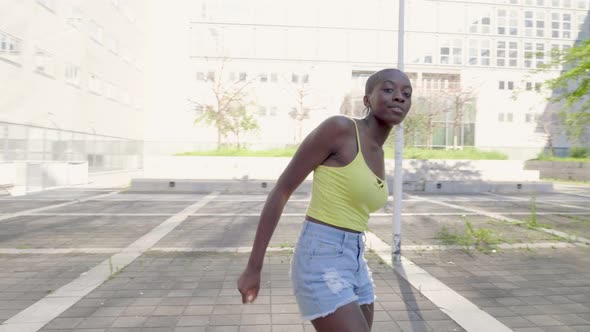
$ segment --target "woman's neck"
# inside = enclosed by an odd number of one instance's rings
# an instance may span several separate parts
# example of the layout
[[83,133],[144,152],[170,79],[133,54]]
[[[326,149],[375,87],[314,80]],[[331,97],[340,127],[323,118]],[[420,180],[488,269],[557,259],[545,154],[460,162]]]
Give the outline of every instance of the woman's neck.
[[362,119],[363,123],[366,125],[368,137],[382,147],[387,139],[392,128],[392,127],[387,125],[380,121],[370,112],[366,117]]

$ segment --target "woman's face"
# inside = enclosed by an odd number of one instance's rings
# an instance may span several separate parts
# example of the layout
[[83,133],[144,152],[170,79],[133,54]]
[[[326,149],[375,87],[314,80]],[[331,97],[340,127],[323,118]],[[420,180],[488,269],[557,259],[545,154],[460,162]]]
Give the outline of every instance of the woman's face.
[[409,111],[411,106],[411,100],[412,90],[411,83],[405,74],[395,70],[391,70],[384,73],[381,77],[381,81],[373,89],[370,95],[365,97],[365,105],[371,108],[376,118],[388,124],[395,125],[401,123]]

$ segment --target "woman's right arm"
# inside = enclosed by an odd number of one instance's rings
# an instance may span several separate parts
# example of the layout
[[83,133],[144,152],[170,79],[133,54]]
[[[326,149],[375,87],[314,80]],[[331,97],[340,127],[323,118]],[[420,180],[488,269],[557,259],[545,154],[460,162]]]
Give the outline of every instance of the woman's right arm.
[[238,288],[241,294],[243,303],[252,302],[257,296],[260,285],[260,274],[263,264],[264,256],[272,235],[277,225],[285,205],[293,192],[316,167],[338,151],[351,124],[349,119],[341,116],[335,116],[326,120],[307,136],[301,144],[294,156],[279,178],[275,186],[270,192],[262,211],[259,221],[251,254],[246,268],[238,281]]

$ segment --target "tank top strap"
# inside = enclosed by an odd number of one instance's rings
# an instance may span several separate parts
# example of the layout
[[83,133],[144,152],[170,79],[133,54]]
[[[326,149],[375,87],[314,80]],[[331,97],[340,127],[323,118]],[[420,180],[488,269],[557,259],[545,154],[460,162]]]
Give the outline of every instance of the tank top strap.
[[360,137],[357,122],[355,119],[351,118],[350,118],[354,124],[355,128],[358,153],[361,153],[361,148]]

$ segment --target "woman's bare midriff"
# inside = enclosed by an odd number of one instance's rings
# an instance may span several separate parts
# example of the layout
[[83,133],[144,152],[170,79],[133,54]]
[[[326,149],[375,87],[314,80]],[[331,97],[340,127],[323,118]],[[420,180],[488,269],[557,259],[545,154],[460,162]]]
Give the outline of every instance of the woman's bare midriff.
[[326,223],[309,216],[310,215],[306,215],[306,219],[309,221],[319,224],[334,228],[340,230],[353,233],[363,233],[358,231],[342,227],[340,227]]

